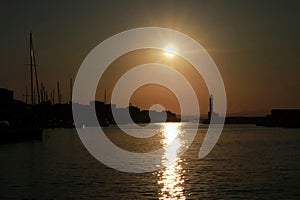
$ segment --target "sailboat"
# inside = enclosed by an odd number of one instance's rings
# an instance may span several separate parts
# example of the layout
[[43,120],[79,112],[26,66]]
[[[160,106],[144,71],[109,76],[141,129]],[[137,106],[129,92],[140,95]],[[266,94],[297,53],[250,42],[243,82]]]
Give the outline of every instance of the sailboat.
[[[40,113],[39,107],[40,101],[40,96],[38,84],[38,79],[35,58],[34,50],[33,46],[32,33],[30,33],[30,50],[29,48],[30,56],[30,73],[31,77],[30,81],[31,89],[31,105],[25,104],[26,103],[21,104],[20,102],[12,100],[12,103],[9,103],[8,106],[11,110],[10,114],[7,116],[7,120],[1,120],[6,123],[0,123],[0,142],[6,142],[13,141],[11,142],[17,141],[42,139],[43,135],[43,127],[41,127],[41,123],[39,115]],[[38,103],[39,104],[35,105],[34,77],[35,79],[36,88],[38,99]],[[18,117],[14,117],[14,115],[18,115]],[[24,112],[21,112],[26,110],[26,113]]]

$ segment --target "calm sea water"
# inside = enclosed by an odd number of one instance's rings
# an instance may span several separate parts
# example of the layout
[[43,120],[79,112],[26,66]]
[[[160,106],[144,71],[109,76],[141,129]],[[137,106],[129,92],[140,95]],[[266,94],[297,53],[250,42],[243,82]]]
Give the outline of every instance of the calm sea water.
[[[138,174],[121,172],[110,168],[100,163],[90,155],[82,144],[75,130],[69,129],[46,130],[43,142],[29,142],[0,145],[0,199],[300,199],[300,129],[290,129],[258,127],[250,125],[227,125],[212,152],[203,160],[198,159],[199,148],[207,127],[201,125],[193,144],[182,157],[177,157],[174,164],[154,172]],[[175,124],[169,123],[171,132],[146,140],[133,140],[115,127],[105,127],[106,134],[114,143],[123,148],[131,151],[144,152],[162,147],[171,138],[175,139],[172,130],[196,129],[198,125],[190,123]],[[166,152],[166,159],[171,155]],[[155,126],[163,126],[161,123]]]

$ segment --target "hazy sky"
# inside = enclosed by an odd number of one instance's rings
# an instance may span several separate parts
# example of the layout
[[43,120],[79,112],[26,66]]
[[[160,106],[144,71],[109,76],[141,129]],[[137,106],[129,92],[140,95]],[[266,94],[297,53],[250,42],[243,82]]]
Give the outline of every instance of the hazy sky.
[[[207,49],[217,65],[223,77],[226,89],[228,101],[228,114],[265,114],[272,108],[300,108],[300,86],[299,82],[300,68],[300,22],[299,1],[233,1],[227,0],[221,1],[132,1],[121,0],[107,1],[28,1],[0,1],[0,21],[1,25],[0,50],[0,86],[14,90],[17,98],[21,99],[25,89],[25,74],[29,79],[29,72],[24,64],[28,62],[29,31],[33,32],[40,81],[44,83],[49,90],[55,88],[56,82],[60,81],[63,91],[63,99],[68,101],[68,86],[70,77],[74,78],[81,63],[85,57],[94,47],[107,38],[122,31],[133,28],[148,26],[156,26],[169,28],[179,31],[192,37]],[[134,98],[136,103],[143,104],[143,95],[137,94]],[[199,93],[198,98],[203,98],[200,102],[207,104],[207,96]]]

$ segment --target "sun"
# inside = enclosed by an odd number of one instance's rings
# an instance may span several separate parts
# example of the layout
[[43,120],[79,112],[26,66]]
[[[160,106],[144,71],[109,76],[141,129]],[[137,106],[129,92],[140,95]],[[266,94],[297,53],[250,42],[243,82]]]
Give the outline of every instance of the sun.
[[176,53],[176,48],[175,47],[170,45],[171,46],[167,46],[165,50],[166,55],[169,56],[174,56]]

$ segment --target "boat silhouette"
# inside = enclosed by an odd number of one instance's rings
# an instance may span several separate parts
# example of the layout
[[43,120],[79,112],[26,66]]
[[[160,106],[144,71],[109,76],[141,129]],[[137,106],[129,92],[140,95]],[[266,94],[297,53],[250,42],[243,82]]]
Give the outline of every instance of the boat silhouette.
[[[42,123],[40,115],[42,111],[40,103],[40,97],[37,71],[36,67],[35,54],[33,46],[32,34],[31,32],[29,37],[30,41],[29,55],[30,65],[30,79],[31,91],[30,89],[31,104],[24,103],[13,99],[13,92],[6,89],[0,88],[0,95],[2,100],[0,103],[1,110],[0,117],[0,142],[10,142],[24,140],[38,140],[42,139],[43,135],[43,130]],[[35,104],[35,95],[34,86],[35,84],[38,100],[38,104]]]

